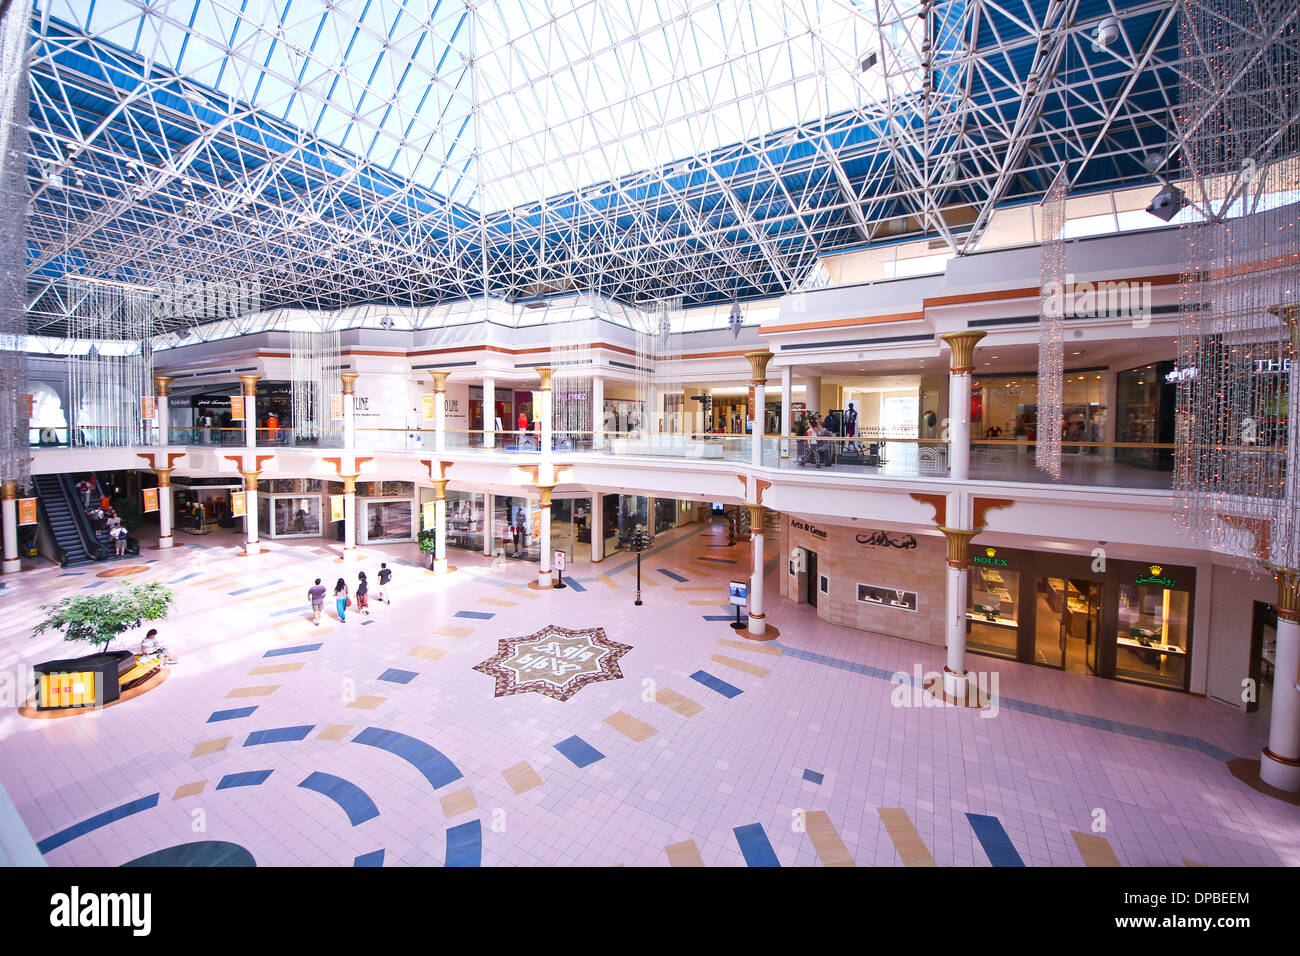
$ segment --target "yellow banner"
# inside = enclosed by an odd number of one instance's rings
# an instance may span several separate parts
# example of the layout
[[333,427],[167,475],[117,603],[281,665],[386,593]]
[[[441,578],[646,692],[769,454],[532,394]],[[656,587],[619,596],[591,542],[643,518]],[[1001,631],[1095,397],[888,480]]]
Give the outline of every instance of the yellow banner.
[[141,415],[142,419],[151,420],[156,419],[156,403],[155,396],[145,395],[141,399],[142,412]]
[[243,420],[245,417],[244,404],[244,395],[233,395],[230,398],[232,420]]
[[436,419],[436,396],[432,393],[425,393],[421,395],[422,403],[422,420],[427,421],[432,421]]
[[37,524],[37,498],[25,498],[18,500],[18,524],[22,525]]
[[330,495],[331,522],[344,520],[345,516],[345,496],[341,495]]
[[231,492],[231,517],[238,517],[246,515],[245,492],[241,491]]
[[423,530],[429,530],[435,528],[436,520],[436,502],[432,501],[423,502],[422,509]]
[[537,510],[532,513],[532,535],[535,539],[540,537],[541,529],[541,511]]
[[331,395],[331,420],[340,420],[344,418],[343,397],[341,394]]
[[143,494],[143,512],[153,512],[159,510],[159,488],[146,488],[142,490]]

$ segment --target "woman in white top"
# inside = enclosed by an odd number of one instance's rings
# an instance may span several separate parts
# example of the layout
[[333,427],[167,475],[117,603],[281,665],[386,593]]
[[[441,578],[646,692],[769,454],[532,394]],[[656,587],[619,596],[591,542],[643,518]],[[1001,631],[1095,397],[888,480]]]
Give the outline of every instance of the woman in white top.
[[178,661],[168,653],[166,648],[162,646],[158,640],[156,629],[150,629],[147,633],[141,645],[141,656],[147,656],[162,655],[165,664],[172,664]]

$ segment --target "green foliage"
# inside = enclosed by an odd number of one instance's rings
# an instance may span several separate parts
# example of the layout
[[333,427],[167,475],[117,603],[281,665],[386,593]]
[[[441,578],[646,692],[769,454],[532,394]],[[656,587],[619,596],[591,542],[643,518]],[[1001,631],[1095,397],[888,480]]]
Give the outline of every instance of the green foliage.
[[165,619],[175,598],[175,593],[157,581],[138,585],[127,585],[109,593],[65,598],[52,605],[41,605],[40,610],[49,612],[33,631],[33,638],[51,630],[63,632],[65,641],[87,641],[99,649],[104,649],[120,634],[138,627],[146,621]]
[[421,552],[427,554],[433,554],[436,550],[436,533],[434,529],[425,529],[417,533],[417,542]]
[[114,509],[122,520],[122,524],[128,531],[133,533],[139,530],[144,524],[143,514],[139,503],[134,496],[126,496],[115,499],[112,503]]

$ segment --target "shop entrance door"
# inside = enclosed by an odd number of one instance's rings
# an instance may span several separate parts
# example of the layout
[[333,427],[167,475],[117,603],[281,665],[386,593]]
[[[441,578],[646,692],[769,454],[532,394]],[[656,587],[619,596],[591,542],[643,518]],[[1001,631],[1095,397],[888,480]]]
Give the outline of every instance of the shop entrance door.
[[1100,612],[1100,586],[1094,581],[1064,577],[1044,576],[1037,578],[1034,655],[1034,663],[1078,673],[1096,673]]
[[817,553],[808,549],[808,569],[806,581],[806,602],[815,608],[818,602],[818,582],[819,578],[818,571]]

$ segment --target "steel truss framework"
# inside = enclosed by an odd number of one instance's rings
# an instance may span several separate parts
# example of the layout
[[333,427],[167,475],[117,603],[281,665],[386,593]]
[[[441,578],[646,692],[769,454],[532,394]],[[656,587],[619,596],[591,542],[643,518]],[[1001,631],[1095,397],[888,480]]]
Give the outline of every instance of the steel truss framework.
[[[825,253],[927,235],[957,254],[971,251],[998,206],[1038,200],[1058,174],[1075,193],[1155,181],[1142,161],[1151,152],[1168,156],[1163,172],[1176,177],[1182,130],[1175,109],[1190,56],[1178,46],[1178,0],[1149,0],[1118,8],[1109,0],[732,0],[647,3],[631,0],[40,0],[32,23],[29,328],[42,336],[67,334],[76,276],[151,287],[187,276],[224,283],[260,283],[260,306],[328,311],[364,303],[418,306],[491,297],[514,303],[577,291],[632,305],[670,298],[691,304],[780,295],[799,288]],[[1242,35],[1263,47],[1296,44],[1293,8],[1282,25],[1242,24]],[[1119,37],[1104,47],[1093,44],[1099,22],[1114,16]],[[203,320],[178,315],[162,322],[174,330]]]

